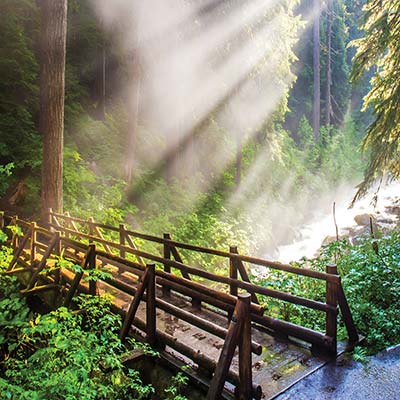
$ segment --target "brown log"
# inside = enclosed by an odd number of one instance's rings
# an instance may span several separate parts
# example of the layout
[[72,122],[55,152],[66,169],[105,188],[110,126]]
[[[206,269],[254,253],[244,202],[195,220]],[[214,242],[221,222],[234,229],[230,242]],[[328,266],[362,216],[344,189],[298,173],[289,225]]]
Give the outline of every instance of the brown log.
[[[169,281],[174,282],[184,287],[189,288],[193,290],[229,304],[235,306],[237,299],[229,294],[208,287],[196,282],[190,281],[172,274],[168,274],[162,271],[156,270],[156,275],[160,277]],[[257,314],[262,315],[264,311],[264,308],[255,304],[251,304],[251,311]],[[160,283],[165,280],[159,279]]]
[[20,293],[23,295],[35,294],[40,293],[51,290],[58,290],[62,287],[60,285],[56,284],[46,284],[48,285],[43,285],[34,287],[31,289],[26,289],[20,290]]
[[56,244],[59,239],[59,235],[58,232],[55,232],[38,266],[38,267],[32,275],[30,282],[28,284],[27,289],[32,289],[36,282],[37,282],[40,272],[45,268],[48,257],[50,256]]
[[[90,270],[94,270],[97,268],[96,265],[96,248],[95,244],[91,243],[90,245],[89,243],[89,252],[87,268]],[[90,294],[94,296],[95,295],[97,294],[97,281],[91,279],[89,282],[89,290]]]
[[350,343],[354,344],[359,342],[360,339],[358,333],[356,326],[353,319],[347,299],[344,292],[343,286],[340,284],[338,287],[338,302],[348,334]]
[[148,275],[148,279],[146,293],[147,293],[146,310],[146,340],[151,346],[155,346],[156,342],[156,291],[155,268],[155,264],[147,264]]
[[35,243],[37,239],[36,223],[32,221],[31,226],[31,234],[30,253],[30,258],[31,264],[35,261],[36,253]]
[[291,336],[302,340],[315,345],[322,348],[329,348],[332,344],[332,338],[325,335],[321,333],[295,324],[270,317],[265,315],[261,316],[252,314],[252,320],[256,323],[278,333],[282,333],[288,336]]
[[[164,239],[161,239],[157,242],[173,245],[179,244],[175,247],[206,250],[205,253],[214,254],[229,257],[254,264],[282,270],[288,272],[313,278],[328,281],[335,283],[339,283],[341,277],[317,271],[295,267],[288,265],[270,262],[269,261],[252,257],[219,251],[203,248],[196,246],[188,245]],[[138,250],[132,249],[126,246],[120,246],[119,244],[109,241],[100,239],[88,234],[80,233],[78,234],[82,237],[90,240],[94,240],[118,249],[123,248],[132,254],[137,255],[150,260],[163,263],[163,258]],[[209,273],[205,271],[192,267],[186,266],[179,262],[170,260],[168,264],[173,267],[184,270],[189,274],[200,276],[213,280],[212,276],[223,278],[223,277]],[[66,232],[71,231],[66,228],[62,228]],[[132,234],[131,231],[127,231],[127,234]],[[248,290],[248,287],[242,287],[243,289]],[[209,278],[202,275],[208,274]],[[242,284],[246,284],[248,282],[242,282]],[[182,265],[187,268],[181,268]]]
[[[156,332],[157,340],[161,343],[163,343],[190,359],[202,368],[210,371],[214,371],[216,367],[216,362],[206,355],[176,340],[177,339],[170,335],[157,329]],[[262,392],[260,385],[253,384],[252,393],[254,399],[261,400]],[[229,371],[227,378],[228,381],[236,385],[239,384],[239,377],[237,373],[233,371]],[[146,326],[145,322],[136,317],[135,318],[132,324],[145,333]],[[126,312],[113,304],[112,310],[120,315],[125,316]]]
[[[227,336],[224,343],[210,386],[206,399],[209,400],[219,400],[221,396],[228,374],[239,338],[241,331],[241,325],[238,319],[238,304],[235,308],[232,319],[229,326]],[[240,377],[239,379],[239,385],[240,383]]]
[[252,397],[252,383],[253,379],[252,376],[251,337],[251,315],[250,311],[251,295],[247,293],[245,294],[240,294],[238,298],[238,316],[241,326],[241,333],[239,341],[239,385],[237,386],[238,398],[240,400],[250,400]]
[[[126,229],[124,224],[120,224],[119,227],[119,243],[121,246],[125,246],[126,236],[126,232],[125,234]],[[119,254],[121,258],[125,258],[126,254],[124,249],[122,248],[119,249]]]
[[27,243],[31,238],[31,227],[26,234],[25,234],[10,263],[7,269],[8,271],[12,270],[12,269],[18,260],[24,249]]
[[143,275],[131,302],[127,313],[126,314],[119,336],[122,341],[125,339],[129,332],[131,326],[135,318],[136,313],[145,291],[148,285],[149,277],[149,270],[150,269],[146,268],[144,275]]
[[[75,293],[79,286],[84,273],[82,270],[81,272],[77,272],[65,297],[64,302],[64,306],[67,307],[69,306],[75,294]],[[88,247],[84,258],[81,262],[81,265],[82,269],[86,269],[88,265],[91,252],[92,252],[94,248]]]
[[[238,274],[237,265],[234,261],[234,259],[230,258],[229,261],[229,276],[232,280],[236,281],[238,278]],[[238,293],[238,288],[235,281],[235,283],[230,284],[230,293],[231,295],[236,297]],[[237,246],[231,246],[229,252],[232,253],[237,253]]]
[[[172,315],[197,327],[220,338],[225,339],[227,331],[227,329],[223,328],[192,313],[187,311],[159,298],[156,298],[156,307]],[[116,279],[106,279],[106,283],[124,292],[133,296],[137,293],[137,288]],[[256,342],[252,342],[252,350],[254,354],[260,355],[262,351],[262,346]],[[143,299],[147,301],[147,296],[144,294]]]
[[[331,344],[330,353],[337,355],[337,312],[331,311],[326,313],[326,336],[333,338]],[[333,308],[337,310],[338,296],[337,291],[339,286],[330,282],[326,282],[326,303]],[[326,267],[326,272],[329,274],[337,275],[337,268],[335,264],[328,264]]]

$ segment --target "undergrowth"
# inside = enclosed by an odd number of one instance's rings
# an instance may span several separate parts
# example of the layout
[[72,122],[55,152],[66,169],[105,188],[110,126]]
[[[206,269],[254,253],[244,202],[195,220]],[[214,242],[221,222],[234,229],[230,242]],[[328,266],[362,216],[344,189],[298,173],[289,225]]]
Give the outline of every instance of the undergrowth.
[[[348,302],[350,306],[355,323],[359,331],[365,338],[365,354],[373,354],[389,346],[400,343],[400,232],[396,231],[387,235],[376,238],[364,237],[358,239],[356,244],[351,244],[346,240],[341,240],[330,244],[322,248],[320,256],[312,259],[305,259],[293,264],[302,268],[309,268],[325,272],[325,266],[332,261],[336,262]],[[325,282],[280,272],[269,272],[268,274],[258,278],[258,283],[271,288],[288,292],[292,294],[325,302]],[[323,332],[325,325],[325,314],[299,306],[264,297],[262,299],[269,315],[296,323]],[[343,322],[339,320],[338,339],[345,339],[347,334]]]
[[[25,298],[20,295],[18,283],[14,276],[0,274],[0,399],[30,400],[65,399],[103,400],[148,399],[156,393],[153,386],[142,382],[139,371],[126,367],[122,362],[123,357],[135,347],[144,347],[145,354],[158,355],[155,351],[142,344],[131,339],[124,345],[119,338],[119,332],[121,325],[121,317],[110,312],[111,299],[104,296],[81,295],[74,298],[76,309],[72,310],[62,307],[43,315],[33,313],[28,306]],[[188,381],[182,374],[177,374],[171,381],[164,394],[157,394],[159,398],[171,400],[182,400],[187,399],[180,393]],[[4,245],[0,249],[0,272],[4,272],[11,261],[12,254],[11,249]],[[7,236],[0,231],[0,240],[5,241]]]

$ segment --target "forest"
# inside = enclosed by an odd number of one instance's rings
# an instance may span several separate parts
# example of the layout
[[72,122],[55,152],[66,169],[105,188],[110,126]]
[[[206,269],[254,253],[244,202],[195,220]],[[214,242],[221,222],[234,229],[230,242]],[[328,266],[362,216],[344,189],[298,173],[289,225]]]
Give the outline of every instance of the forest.
[[[333,199],[346,200],[349,208],[371,195],[376,204],[382,187],[395,184],[400,174],[398,151],[400,132],[400,0],[154,0],[142,1],[73,0],[0,0],[0,211],[47,226],[50,210],[107,225],[165,238],[166,231],[177,242],[232,253],[232,247],[244,254],[267,259],[278,257],[281,247],[300,240],[300,228],[316,217],[329,216],[332,236],[317,238],[319,250],[311,257],[293,257],[291,266],[324,273],[326,264],[336,262],[357,328],[365,340],[353,350],[353,360],[360,361],[400,342],[399,197],[389,207],[394,217],[389,230],[370,214],[361,235],[339,234]],[[13,259],[12,245],[24,232],[2,226],[0,260],[0,399],[186,399],[188,381],[181,370],[160,392],[133,369],[126,370],[120,357],[138,348],[153,357],[157,350],[132,339],[123,343],[117,335],[123,320],[111,312],[111,299],[79,295],[73,311],[63,306],[42,315],[32,308],[28,298],[21,295],[17,279],[7,270]],[[252,269],[249,274],[254,285],[324,301],[326,286],[278,272],[263,275]],[[326,319],[311,310],[259,295],[260,304],[268,310],[269,316],[323,332]],[[183,258],[175,260],[221,276],[226,265],[212,256],[182,250]],[[108,279],[108,271],[93,278],[82,266],[69,264],[75,273],[88,274],[88,280]],[[345,319],[338,320],[337,339],[344,340],[347,328]],[[153,253],[156,246],[138,238],[139,250]],[[57,255],[55,265],[61,269],[70,262]],[[52,362],[52,353],[64,359],[63,365]],[[112,242],[114,235],[101,238]],[[102,358],[106,348],[110,358]]]

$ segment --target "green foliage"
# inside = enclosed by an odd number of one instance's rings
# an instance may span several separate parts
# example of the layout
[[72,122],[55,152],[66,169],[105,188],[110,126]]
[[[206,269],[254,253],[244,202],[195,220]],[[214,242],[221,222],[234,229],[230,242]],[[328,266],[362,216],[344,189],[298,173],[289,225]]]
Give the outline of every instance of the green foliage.
[[35,120],[38,109],[38,65],[34,51],[37,22],[37,8],[34,0],[23,0],[19,1],[3,0],[0,7],[0,35],[2,39],[0,46],[0,73],[1,77],[0,86],[0,135],[2,139],[0,145],[0,162],[13,162],[16,167],[37,166],[40,158],[37,153],[37,149],[40,148],[40,139],[35,126]]
[[[300,267],[324,271],[326,264],[335,260],[337,264],[339,273],[342,277],[343,286],[357,327],[366,339],[366,350],[368,354],[375,353],[389,346],[400,342],[400,318],[398,312],[400,305],[400,232],[394,232],[378,239],[362,238],[354,245],[345,240],[333,243],[323,248],[320,257],[312,259],[306,259],[294,264]],[[264,285],[304,297],[322,301],[325,299],[325,285],[315,280],[290,275],[279,272],[271,272],[259,281]],[[325,320],[323,314],[301,307],[264,297],[265,304],[270,315],[295,322],[311,328],[323,331]],[[339,328],[339,334],[343,338],[347,335],[342,323]],[[365,354],[360,349],[357,354]]]
[[106,177],[97,175],[93,170],[91,170],[87,161],[83,160],[79,152],[72,148],[66,146],[64,154],[64,196],[65,200],[64,205],[66,209],[73,213],[87,218],[91,216],[95,216],[97,220],[113,225],[117,225],[122,221],[126,214],[136,212],[136,207],[127,203],[124,197],[124,191],[125,183],[110,176]]
[[7,189],[9,184],[9,179],[7,179],[11,176],[14,165],[13,163],[9,163],[5,165],[0,165],[0,197],[4,195]]
[[188,377],[186,376],[181,372],[177,374],[171,379],[170,386],[164,390],[164,391],[166,395],[165,400],[187,400],[189,399],[181,394],[180,395],[181,390],[187,386],[188,382]]
[[[62,400],[79,398],[84,400],[119,399],[148,399],[156,392],[151,385],[144,385],[137,370],[126,368],[121,361],[132,349],[141,348],[147,355],[155,357],[159,354],[147,345],[128,338],[126,346],[119,339],[121,317],[110,312],[111,297],[81,295],[74,298],[76,310],[72,311],[63,307],[44,315],[36,315],[31,312],[24,297],[19,294],[19,284],[14,276],[0,275],[0,391],[2,399],[58,399]],[[188,400],[181,393],[189,381],[181,372],[171,379],[169,386],[160,397],[170,400]],[[6,270],[12,258],[12,250],[4,244],[0,249],[0,272]],[[71,266],[64,258],[58,260],[59,267]],[[0,234],[0,240],[6,239]]]
[[396,177],[400,177],[399,148],[400,131],[398,122],[399,118],[399,106],[398,101],[400,94],[400,61],[398,44],[400,40],[400,0],[368,0],[364,8],[364,36],[352,42],[357,50],[354,60],[352,75],[352,80],[359,80],[364,72],[374,68],[375,72],[371,82],[372,88],[364,101],[364,108],[370,107],[373,111],[374,119],[370,125],[363,143],[363,149],[370,151],[369,163],[365,171],[364,178],[357,193],[356,198],[363,196],[377,178],[389,173]]

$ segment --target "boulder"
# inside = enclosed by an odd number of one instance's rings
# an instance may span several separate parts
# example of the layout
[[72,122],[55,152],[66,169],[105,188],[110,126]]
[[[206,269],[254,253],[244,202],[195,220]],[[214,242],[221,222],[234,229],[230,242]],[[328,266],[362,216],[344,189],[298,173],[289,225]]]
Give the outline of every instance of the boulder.
[[374,222],[374,218],[372,215],[368,214],[364,213],[366,214],[361,214],[357,215],[354,217],[354,221],[360,226],[366,226],[370,224],[370,219],[372,218]]

